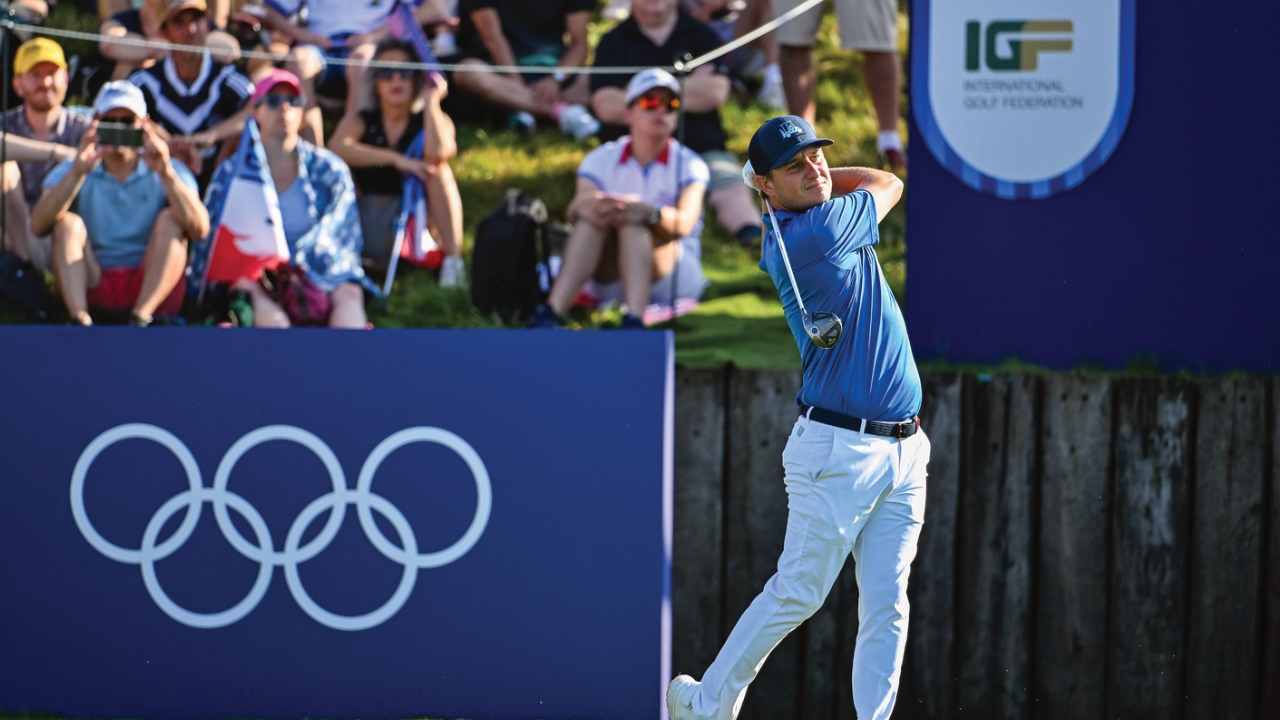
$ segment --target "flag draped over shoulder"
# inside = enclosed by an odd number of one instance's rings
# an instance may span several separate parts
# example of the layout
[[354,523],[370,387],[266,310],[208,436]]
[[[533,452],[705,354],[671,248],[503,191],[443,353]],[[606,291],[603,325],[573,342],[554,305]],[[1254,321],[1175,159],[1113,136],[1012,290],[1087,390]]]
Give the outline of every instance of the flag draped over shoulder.
[[256,281],[265,270],[273,269],[289,260],[289,250],[285,238],[278,196],[266,162],[256,123],[248,118],[232,165],[232,176],[227,185],[224,200],[212,234],[212,243],[204,276],[201,280],[201,291],[209,282],[232,282],[244,278]]
[[[388,18],[388,26],[394,36],[409,43],[413,47],[421,62],[431,65],[439,64],[423,31],[415,19],[411,8],[403,2],[399,2]],[[438,85],[437,76],[437,71],[431,70],[426,74],[427,81],[434,85]]]

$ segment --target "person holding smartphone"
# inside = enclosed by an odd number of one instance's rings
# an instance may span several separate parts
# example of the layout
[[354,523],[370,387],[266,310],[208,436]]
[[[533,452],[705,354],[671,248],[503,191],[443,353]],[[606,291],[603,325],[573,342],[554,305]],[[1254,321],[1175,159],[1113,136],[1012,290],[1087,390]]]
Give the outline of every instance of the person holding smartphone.
[[181,309],[188,240],[206,236],[209,230],[209,216],[197,192],[195,179],[185,166],[171,158],[168,145],[147,117],[145,101],[140,90],[125,80],[104,84],[93,104],[95,118],[71,159],[56,165],[45,178],[43,194],[31,212],[32,231],[37,234],[53,233],[52,266],[57,288],[73,323],[93,325],[90,308],[127,315],[129,324],[147,326],[156,314],[175,317]]

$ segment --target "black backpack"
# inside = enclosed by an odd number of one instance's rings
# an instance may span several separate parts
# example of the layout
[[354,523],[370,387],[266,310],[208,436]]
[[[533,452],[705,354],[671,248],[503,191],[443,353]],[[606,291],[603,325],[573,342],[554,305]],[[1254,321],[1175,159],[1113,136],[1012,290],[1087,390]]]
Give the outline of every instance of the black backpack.
[[483,314],[496,314],[504,320],[526,321],[546,298],[558,266],[553,261],[553,244],[566,233],[557,226],[549,224],[546,204],[540,199],[527,196],[517,189],[508,189],[502,203],[480,220],[475,231],[471,273],[471,292],[473,304]]
[[38,272],[28,261],[23,260],[13,253],[0,253],[0,299],[26,315],[29,319],[41,322],[50,322],[55,310],[55,300],[45,287],[43,273]]

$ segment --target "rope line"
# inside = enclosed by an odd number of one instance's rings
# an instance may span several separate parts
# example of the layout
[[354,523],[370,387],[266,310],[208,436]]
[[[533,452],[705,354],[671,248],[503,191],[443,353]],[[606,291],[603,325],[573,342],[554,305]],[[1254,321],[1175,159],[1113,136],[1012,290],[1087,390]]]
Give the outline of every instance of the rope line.
[[[606,67],[584,66],[514,66],[479,63],[432,63],[373,60],[355,60],[325,57],[325,62],[341,66],[356,65],[374,68],[389,68],[459,72],[486,72],[542,74],[634,74],[655,66],[616,66]],[[155,40],[137,39],[25,24],[6,19],[0,21],[0,25],[12,31],[127,46],[168,50],[172,52],[202,52],[224,57],[224,52],[213,52],[208,48],[197,48]],[[824,1],[807,0],[799,6],[742,37],[691,60],[658,67],[677,74],[687,73],[719,58],[771,31]],[[283,54],[241,49],[239,57],[284,62],[298,59],[295,53]]]

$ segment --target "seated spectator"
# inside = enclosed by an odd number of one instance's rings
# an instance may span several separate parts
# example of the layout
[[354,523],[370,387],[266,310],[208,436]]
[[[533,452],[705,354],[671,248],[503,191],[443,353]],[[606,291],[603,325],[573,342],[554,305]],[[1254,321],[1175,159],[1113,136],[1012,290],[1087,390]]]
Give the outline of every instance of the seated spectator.
[[[588,23],[596,0],[459,0],[459,24],[456,36],[460,62],[480,68],[489,66],[578,67],[585,65],[588,52]],[[451,80],[456,87],[493,105],[514,111],[513,119],[521,129],[532,131],[537,115],[557,122],[564,133],[580,140],[595,134],[600,126],[585,107],[588,101],[588,86],[585,75],[556,73],[500,73],[487,70],[455,71]],[[570,44],[563,42],[567,32]]]
[[13,88],[24,103],[3,115],[4,139],[8,161],[3,168],[3,189],[6,206],[6,224],[2,246],[5,251],[12,252],[29,261],[42,272],[50,268],[51,239],[48,235],[36,236],[30,232],[30,211],[39,199],[45,177],[57,163],[72,158],[93,120],[88,116],[69,112],[63,107],[68,85],[67,65],[62,47],[48,38],[35,38],[22,44],[15,55]]
[[672,137],[676,125],[681,85],[671,74],[657,68],[636,73],[625,91],[625,115],[630,135],[603,145],[586,155],[579,168],[575,195],[566,213],[573,226],[564,250],[562,265],[545,304],[538,308],[528,325],[534,328],[557,328],[586,280],[594,278],[596,295],[605,301],[622,300],[625,305],[622,328],[643,328],[642,316],[650,303],[673,306],[681,299],[698,299],[706,285],[699,261],[703,203],[708,175],[706,163]]
[[[188,239],[204,237],[209,231],[209,216],[198,195],[195,180],[186,167],[170,158],[167,144],[147,118],[142,92],[126,81],[105,83],[94,103],[95,120],[79,144],[76,156],[52,169],[44,181],[44,193],[32,212],[32,231],[39,235],[53,233],[52,266],[58,289],[73,322],[91,325],[89,307],[128,312],[131,325],[149,325],[154,313],[175,317],[181,308]],[[119,123],[139,130],[140,146],[124,144],[115,147],[100,145],[98,132],[103,123]]]
[[[150,40],[155,41],[163,40],[160,34],[160,11],[166,0],[142,0],[141,8],[136,9],[125,7],[106,17],[99,28],[99,34],[105,37],[98,42],[101,54],[115,63],[110,80],[125,80],[136,70],[150,66],[167,55],[166,49],[111,41],[116,38],[132,41]],[[104,9],[116,9],[114,5],[107,5]]]
[[[726,136],[718,109],[730,96],[730,82],[723,67],[705,63],[683,78],[684,143],[692,150],[699,153],[710,169],[709,202],[722,226],[742,244],[749,245],[761,239],[760,211],[754,194],[741,181],[741,162],[726,149]],[[686,55],[699,56],[721,46],[720,38],[708,27],[684,13],[674,0],[633,0],[631,17],[600,38],[594,61],[597,66],[665,66]],[[604,124],[600,133],[601,140],[610,140],[624,134],[627,109],[623,89],[629,79],[626,75],[595,74],[591,76],[593,109]]]
[[[364,76],[363,61],[372,57],[378,41],[389,34],[388,18],[398,3],[385,0],[353,2],[349,0],[305,0],[307,23],[305,27],[288,19],[304,5],[304,0],[267,0],[266,24],[291,39],[297,59],[285,66],[301,79],[308,104],[306,120],[307,136],[318,145],[323,143],[322,115],[316,103],[317,89],[345,79],[346,97],[343,113],[349,114],[357,108]],[[438,6],[419,0],[408,0],[415,8],[415,18],[423,24],[437,20]],[[330,60],[356,60],[345,67]]]
[[146,101],[151,121],[164,129],[174,156],[186,164],[196,176],[200,187],[206,187],[223,149],[233,150],[248,113],[246,102],[253,89],[253,84],[232,65],[215,61],[208,50],[210,24],[205,0],[167,0],[161,11],[160,31],[165,40],[173,44],[191,47],[193,51],[175,51],[148,69],[137,71],[128,80],[140,88]]
[[[273,291],[268,291],[262,281],[238,280],[231,289],[245,294],[251,306],[254,327],[286,327],[303,324],[322,324],[342,328],[363,328],[367,326],[363,291],[378,292],[361,268],[360,256],[362,241],[353,183],[347,167],[337,156],[300,138],[304,102],[300,81],[290,72],[276,69],[259,82],[250,101],[253,119],[259,127],[261,142],[278,196],[291,261],[274,275]],[[225,190],[234,169],[230,160],[219,167],[210,186],[207,199],[210,212],[216,219],[224,209]],[[192,278],[203,277],[211,241],[195,243],[191,271]]]
[[[385,268],[393,249],[394,225],[400,213],[404,177],[409,174],[420,179],[425,189],[428,212],[428,228],[444,254],[440,274],[441,286],[456,286],[462,282],[465,268],[461,254],[462,232],[462,205],[458,187],[448,161],[457,153],[453,121],[439,107],[448,89],[442,76],[434,74],[435,82],[427,82],[423,71],[379,68],[366,71],[373,78],[365,83],[367,96],[360,111],[346,116],[336,128],[328,146],[349,165],[359,197],[364,240],[364,256]],[[380,42],[372,58],[383,61],[408,62],[413,59],[411,47],[403,41],[388,37]],[[418,135],[423,134],[423,149],[420,157],[410,157],[405,154]]]

